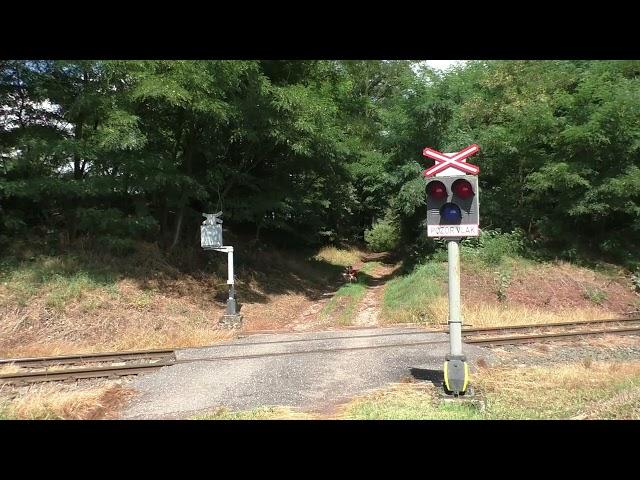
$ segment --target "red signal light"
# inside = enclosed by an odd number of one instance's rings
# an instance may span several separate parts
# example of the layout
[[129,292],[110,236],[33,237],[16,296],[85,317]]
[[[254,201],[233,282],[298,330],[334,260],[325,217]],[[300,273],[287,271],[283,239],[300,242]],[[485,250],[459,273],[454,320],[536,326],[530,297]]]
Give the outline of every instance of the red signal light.
[[442,182],[436,181],[431,181],[427,186],[427,195],[435,199],[440,200],[447,198],[447,191],[445,186]]
[[472,197],[474,194],[471,184],[467,180],[459,179],[454,182],[452,186],[453,194],[462,199],[466,199]]

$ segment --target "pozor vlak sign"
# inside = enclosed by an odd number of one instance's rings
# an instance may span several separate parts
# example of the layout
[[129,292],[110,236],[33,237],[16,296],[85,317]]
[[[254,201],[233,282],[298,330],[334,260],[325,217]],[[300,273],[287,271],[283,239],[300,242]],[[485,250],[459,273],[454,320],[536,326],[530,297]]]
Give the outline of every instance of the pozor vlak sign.
[[466,162],[467,158],[479,151],[478,145],[474,144],[455,153],[443,153],[428,147],[423,150],[423,156],[435,160],[435,165],[422,172],[428,180],[426,185],[427,205],[427,237],[448,237],[459,238],[479,235],[479,202],[478,179],[479,167]]

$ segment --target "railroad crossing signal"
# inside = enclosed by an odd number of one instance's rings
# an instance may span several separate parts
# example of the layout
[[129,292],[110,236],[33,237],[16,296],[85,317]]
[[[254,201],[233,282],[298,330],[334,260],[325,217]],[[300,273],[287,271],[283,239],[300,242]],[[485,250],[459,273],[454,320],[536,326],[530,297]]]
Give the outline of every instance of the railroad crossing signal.
[[204,250],[212,250],[227,253],[228,259],[228,274],[229,296],[227,302],[227,307],[225,313],[220,320],[221,325],[236,327],[241,325],[243,316],[238,313],[237,308],[235,293],[234,264],[234,246],[224,246],[222,238],[222,211],[214,214],[202,213],[205,220],[201,226],[201,245]]
[[457,396],[466,393],[469,381],[469,369],[462,348],[462,326],[460,284],[460,264],[459,241],[462,237],[479,236],[479,200],[478,179],[479,167],[465,162],[468,157],[479,151],[478,145],[474,144],[456,153],[442,153],[428,147],[423,150],[424,157],[435,159],[436,164],[423,172],[424,176],[430,179],[426,183],[427,206],[427,236],[432,237],[447,237],[448,265],[449,332],[450,352],[445,358],[444,369],[444,387],[446,392]]
[[479,235],[479,195],[477,174],[479,170],[478,166],[466,163],[468,157],[479,151],[478,145],[474,144],[456,153],[442,153],[428,147],[424,149],[423,155],[436,161],[436,164],[423,172],[426,177],[436,177],[429,180],[426,185],[427,203],[427,237],[448,237],[459,238]]
[[479,207],[478,180],[476,176],[462,175],[464,176],[441,177],[428,181],[426,186],[427,202],[427,237],[463,237],[479,235]]

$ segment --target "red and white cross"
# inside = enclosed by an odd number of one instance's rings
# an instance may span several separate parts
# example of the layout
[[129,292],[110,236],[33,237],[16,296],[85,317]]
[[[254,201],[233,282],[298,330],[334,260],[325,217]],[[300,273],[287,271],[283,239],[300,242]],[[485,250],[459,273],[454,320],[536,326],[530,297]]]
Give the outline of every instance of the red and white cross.
[[437,163],[423,172],[424,176],[429,177],[441,172],[450,167],[461,171],[464,173],[476,175],[481,171],[478,166],[472,164],[466,163],[466,158],[474,154],[480,150],[478,144],[474,144],[456,153],[443,153],[427,147],[423,151],[423,156],[433,159]]

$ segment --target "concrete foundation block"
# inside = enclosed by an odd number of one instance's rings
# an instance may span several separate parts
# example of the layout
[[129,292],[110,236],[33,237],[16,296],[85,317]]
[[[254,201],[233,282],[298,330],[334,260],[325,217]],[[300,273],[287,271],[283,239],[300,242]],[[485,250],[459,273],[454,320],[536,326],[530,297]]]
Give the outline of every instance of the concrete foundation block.
[[220,318],[219,323],[222,326],[226,328],[239,328],[242,326],[242,322],[243,316],[239,314],[233,315],[225,314]]

